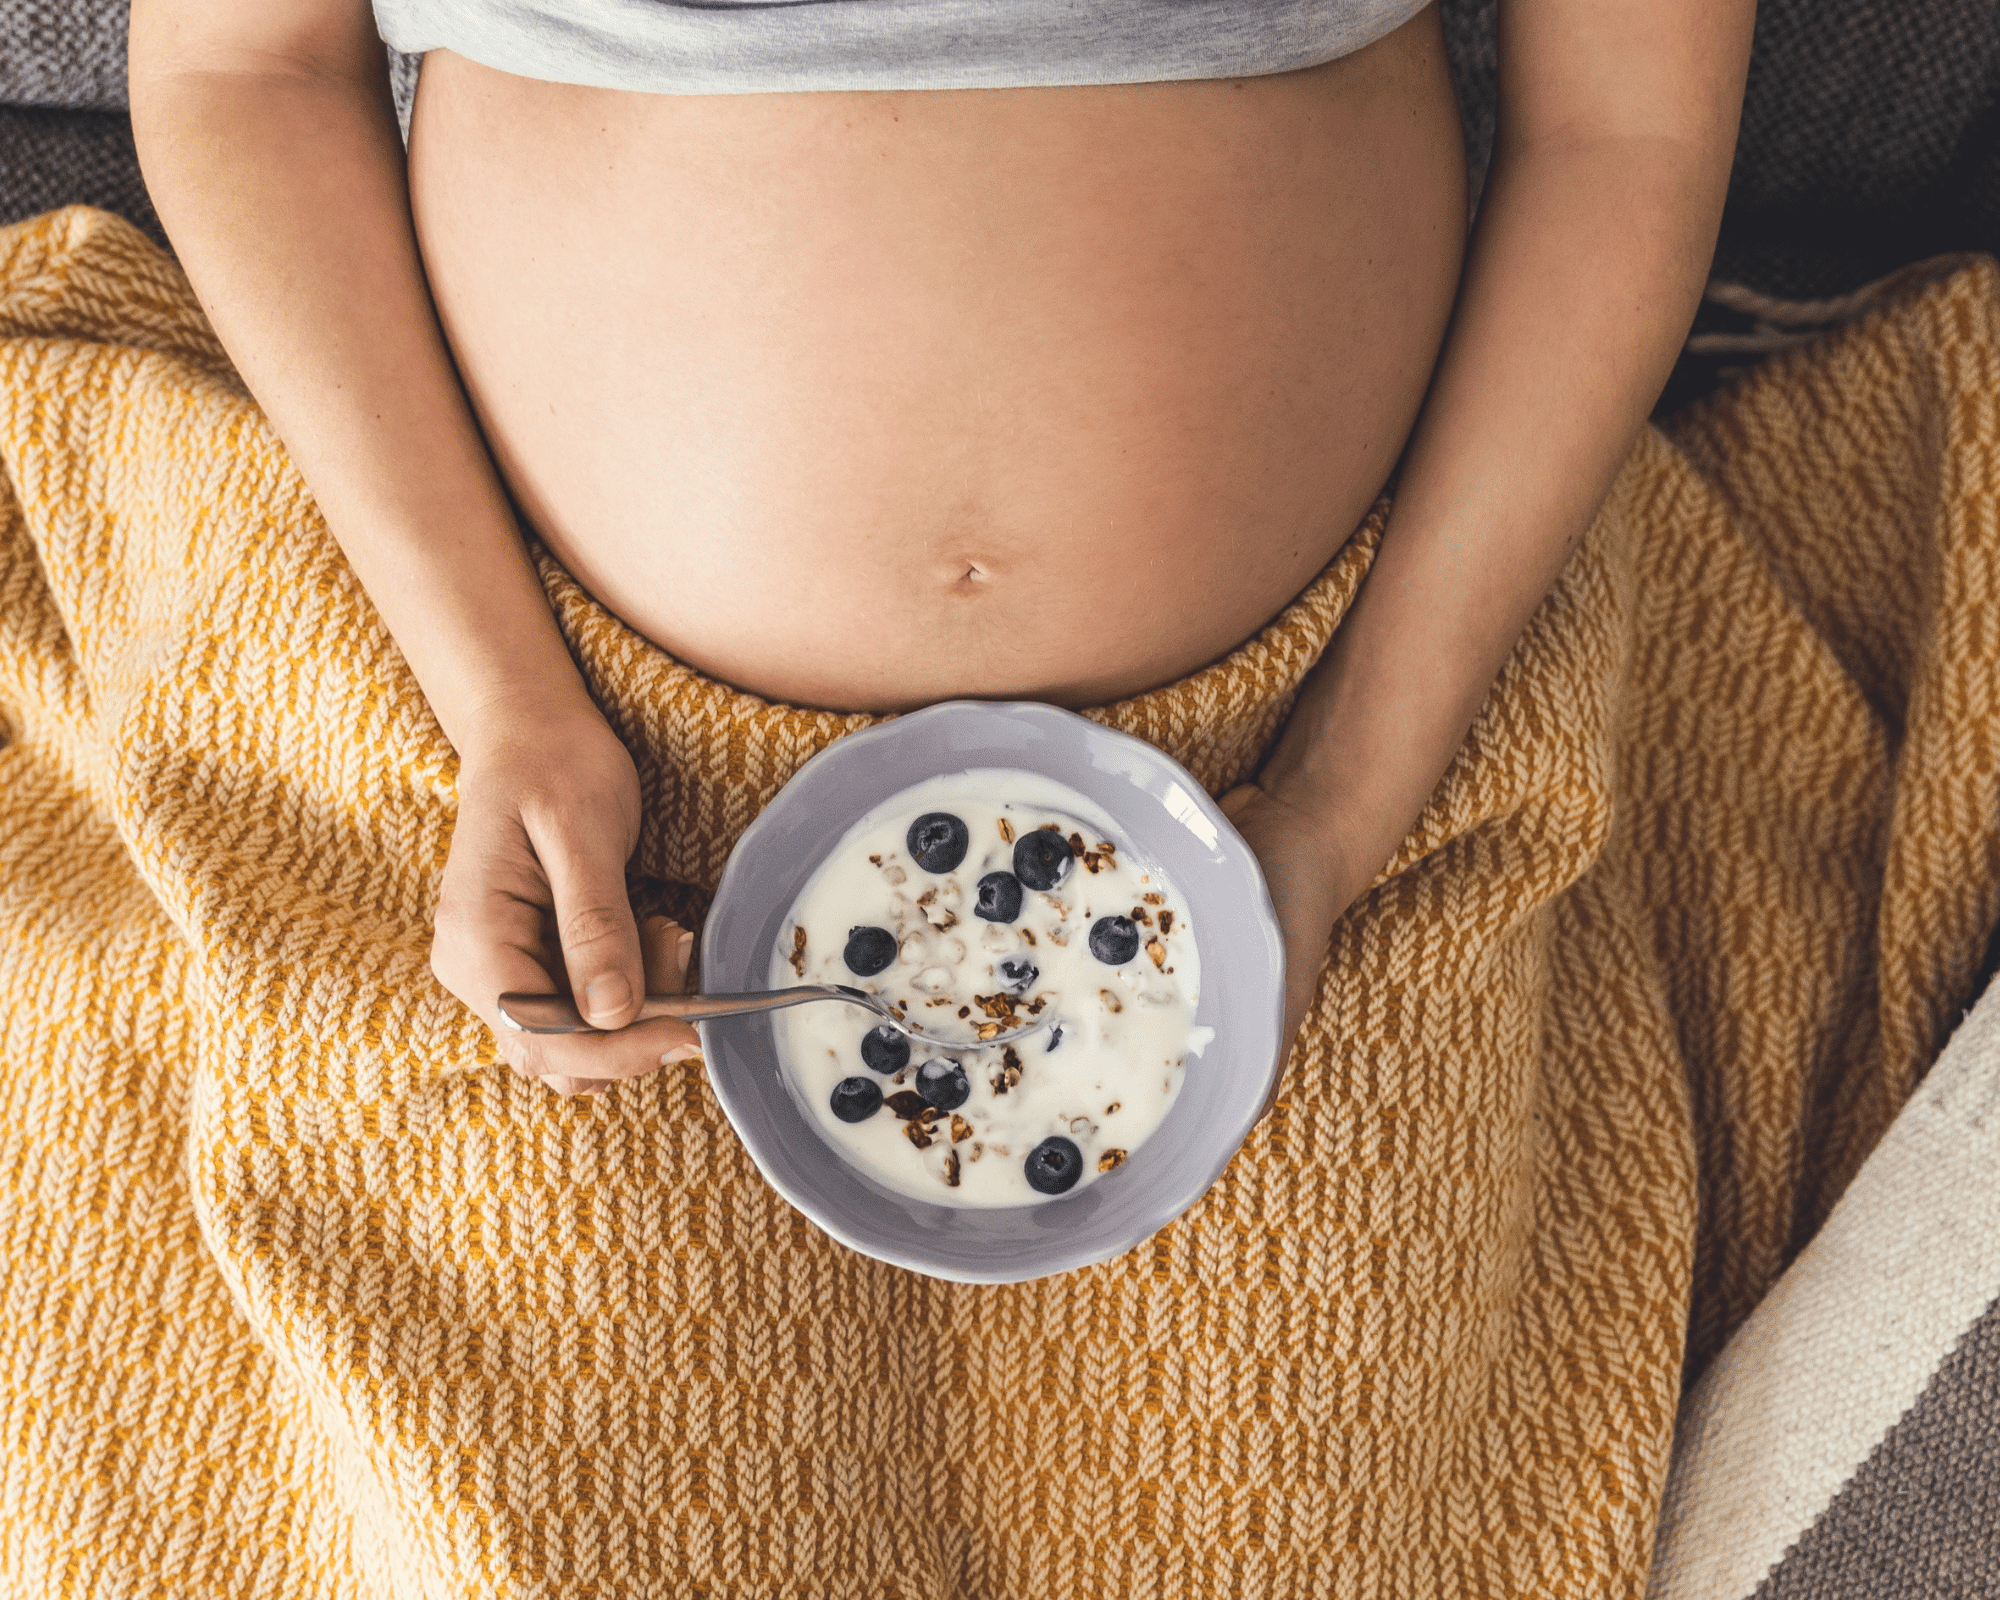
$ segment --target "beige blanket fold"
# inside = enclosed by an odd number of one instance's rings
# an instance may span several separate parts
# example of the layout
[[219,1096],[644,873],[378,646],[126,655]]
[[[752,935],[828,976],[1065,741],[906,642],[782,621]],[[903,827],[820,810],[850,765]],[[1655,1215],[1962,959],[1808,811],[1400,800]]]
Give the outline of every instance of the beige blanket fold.
[[[0,231],[0,1448],[0,1590],[17,1594],[291,1596],[1444,1597],[1641,1595],[1682,1380],[1744,1318],[1897,1112],[1963,1005],[2000,902],[2000,276],[1981,261],[1761,370],[1665,435],[1646,433],[1409,840],[1337,930],[1279,1105],[1205,1200],[1135,1253],[1064,1277],[1010,1288],[942,1285],[854,1256],[820,1235],[761,1184],[694,1061],[590,1101],[560,1101],[497,1066],[490,1037],[427,974],[429,919],[454,817],[455,758],[279,443],[230,370],[172,263],[111,216],[75,208]],[[704,679],[631,633],[545,563],[557,613],[598,698],[639,759],[648,817],[637,868],[696,914],[748,819],[815,750],[868,721],[771,705]],[[1182,681],[1089,714],[1160,744],[1216,790],[1252,772],[1362,579],[1380,533],[1379,511],[1303,596],[1239,651]]]

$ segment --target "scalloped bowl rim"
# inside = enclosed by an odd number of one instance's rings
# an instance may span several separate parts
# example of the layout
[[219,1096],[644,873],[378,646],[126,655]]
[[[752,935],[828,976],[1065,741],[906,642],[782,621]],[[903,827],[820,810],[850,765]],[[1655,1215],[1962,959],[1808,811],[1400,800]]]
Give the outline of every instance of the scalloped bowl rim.
[[[1203,967],[1196,1021],[1217,1031],[1204,1056],[1191,1056],[1175,1106],[1121,1174],[1038,1205],[995,1209],[945,1207],[895,1193],[848,1164],[819,1133],[782,1079],[768,1016],[703,1022],[700,1028],[710,1087],[754,1165],[779,1195],[832,1238],[865,1255],[930,1276],[964,1283],[1018,1283],[1125,1255],[1198,1202],[1217,1181],[1253,1128],[1281,1068],[1285,954],[1275,909],[1257,857],[1211,797],[1172,757],[1145,741],[1041,702],[955,700],[930,706],[842,736],[811,757],[746,828],[727,860],[703,930],[701,971],[707,987],[765,988],[778,926],[812,873],[860,815],[931,776],[979,767],[1013,767],[1041,773],[1082,793],[1110,815],[1139,858],[1162,869],[1187,901]],[[815,829],[815,811],[840,819]]]

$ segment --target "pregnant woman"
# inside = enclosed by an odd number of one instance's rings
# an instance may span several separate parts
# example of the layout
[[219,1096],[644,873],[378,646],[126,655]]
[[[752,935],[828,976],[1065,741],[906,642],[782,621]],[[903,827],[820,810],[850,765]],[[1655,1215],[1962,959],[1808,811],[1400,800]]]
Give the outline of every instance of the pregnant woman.
[[[1265,863],[1288,943],[1291,1025],[1305,1016],[1332,925],[1406,835],[1522,628],[1593,516],[1666,375],[1700,292],[1722,202],[1748,48],[1752,0],[1504,0],[1499,143],[1469,251],[1461,135],[1435,8],[1397,0],[962,0],[694,6],[666,0],[379,0],[138,0],[132,22],[132,108],[149,187],[212,322],[281,435],[459,755],[458,816],[436,924],[436,974],[489,1024],[500,992],[571,986],[601,1034],[503,1042],[513,1064],[564,1092],[640,1075],[695,1051],[685,1024],[628,1024],[671,929],[636,927],[623,875],[642,822],[635,770],[567,653],[522,535],[531,531],[604,606],[677,658],[729,685],[792,705],[883,712],[967,694],[1095,705],[1175,678],[1226,653],[1309,585],[1398,472],[1382,552],[1259,776],[1226,801]],[[383,77],[381,37],[426,55],[406,164]]]
[[[1809,1168],[1797,1129],[1875,991],[1869,885],[1890,793],[1868,687],[1763,567],[1694,453],[1642,428],[1700,294],[1725,186],[1750,34],[1750,0],[1501,0],[1499,141],[1474,228],[1438,10],[1406,0],[381,0],[138,0],[132,24],[134,126],[160,215],[260,414],[221,376],[177,275],[110,221],[58,217],[24,233],[0,371],[69,358],[78,377],[20,379],[0,435],[131,395],[105,429],[146,457],[7,468],[52,532],[1,574],[26,594],[86,532],[74,613],[118,559],[201,616],[114,640],[91,784],[131,786],[136,812],[94,832],[146,854],[126,898],[191,931],[117,990],[169,1019],[103,1107],[35,1119],[61,1149],[22,1170],[86,1172],[68,1140],[155,1104],[176,1190],[118,1215],[172,1218],[192,1266],[155,1266],[162,1223],[127,1249],[137,1286],[202,1280],[242,1362],[194,1354],[165,1438],[189,1549],[252,1500],[317,1531],[246,1536],[240,1549],[325,1551],[326,1585],[215,1592],[973,1597],[1640,1595],[1683,1375],[1776,1274]],[[683,979],[687,944],[654,910],[693,912],[759,803],[829,740],[877,715],[960,695],[1052,699],[1155,741],[1221,794],[1264,864],[1286,940],[1293,1050],[1277,1105],[1198,1204],[1121,1257],[1024,1285],[940,1282],[844,1250],[783,1204],[729,1133],[684,1025],[630,1022],[640,991]],[[127,254],[134,341],[172,312],[204,357],[62,350],[103,272],[29,257],[82,232]],[[500,1045],[561,1100],[492,1067],[497,995],[567,987],[601,1032]],[[165,1297],[157,1334],[106,1321],[60,1361],[39,1323],[15,1336],[52,1370],[208,1351]],[[83,1482],[164,1504],[163,1476],[50,1447],[68,1506]],[[1765,496],[1808,502],[1791,433],[1744,424]],[[384,81],[383,38],[426,55],[406,157]],[[45,1236],[115,1210],[77,1178]],[[71,771],[75,696],[32,721]],[[75,1299],[68,1277],[40,1298],[7,1288],[19,1319]],[[25,935],[36,983],[86,991]],[[31,862],[81,828],[51,805]],[[344,1551],[409,1580],[345,1583]],[[1829,518],[1819,551],[1875,548]]]

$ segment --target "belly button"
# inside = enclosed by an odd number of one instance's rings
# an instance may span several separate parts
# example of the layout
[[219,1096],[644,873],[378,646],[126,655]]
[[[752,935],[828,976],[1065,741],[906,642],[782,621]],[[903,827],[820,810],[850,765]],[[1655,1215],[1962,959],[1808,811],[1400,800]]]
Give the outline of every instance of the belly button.
[[976,559],[969,555],[961,554],[956,556],[950,567],[944,567],[942,561],[934,570],[946,593],[966,599],[1002,591],[1006,588],[1005,570],[988,559]]

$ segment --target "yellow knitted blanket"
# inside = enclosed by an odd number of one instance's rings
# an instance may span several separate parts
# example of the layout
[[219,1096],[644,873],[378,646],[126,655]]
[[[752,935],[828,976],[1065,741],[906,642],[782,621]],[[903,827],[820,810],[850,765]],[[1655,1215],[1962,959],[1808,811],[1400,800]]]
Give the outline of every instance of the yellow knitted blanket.
[[[1534,621],[1413,836],[1337,931],[1283,1100],[1202,1204],[1127,1258],[1023,1287],[941,1285],[850,1255],[762,1186],[691,1062],[594,1100],[559,1101],[496,1066],[490,1038],[427,975],[428,922],[453,818],[455,759],[283,450],[231,372],[175,268],[125,224],[76,208],[0,232],[0,1583],[15,1595],[1079,1597],[1640,1595],[1680,1381],[1742,1317],[1839,1193],[1966,1002],[2000,893],[2000,276],[1984,261],[1754,375],[1666,437],[1642,438],[1589,538]],[[809,754],[864,721],[771,706],[701,679],[622,628],[548,567],[562,626],[643,773],[643,893],[695,916],[737,831]],[[1250,772],[1369,564],[1372,522],[1298,602],[1241,651],[1184,681],[1093,714],[1162,744],[1217,789]]]

